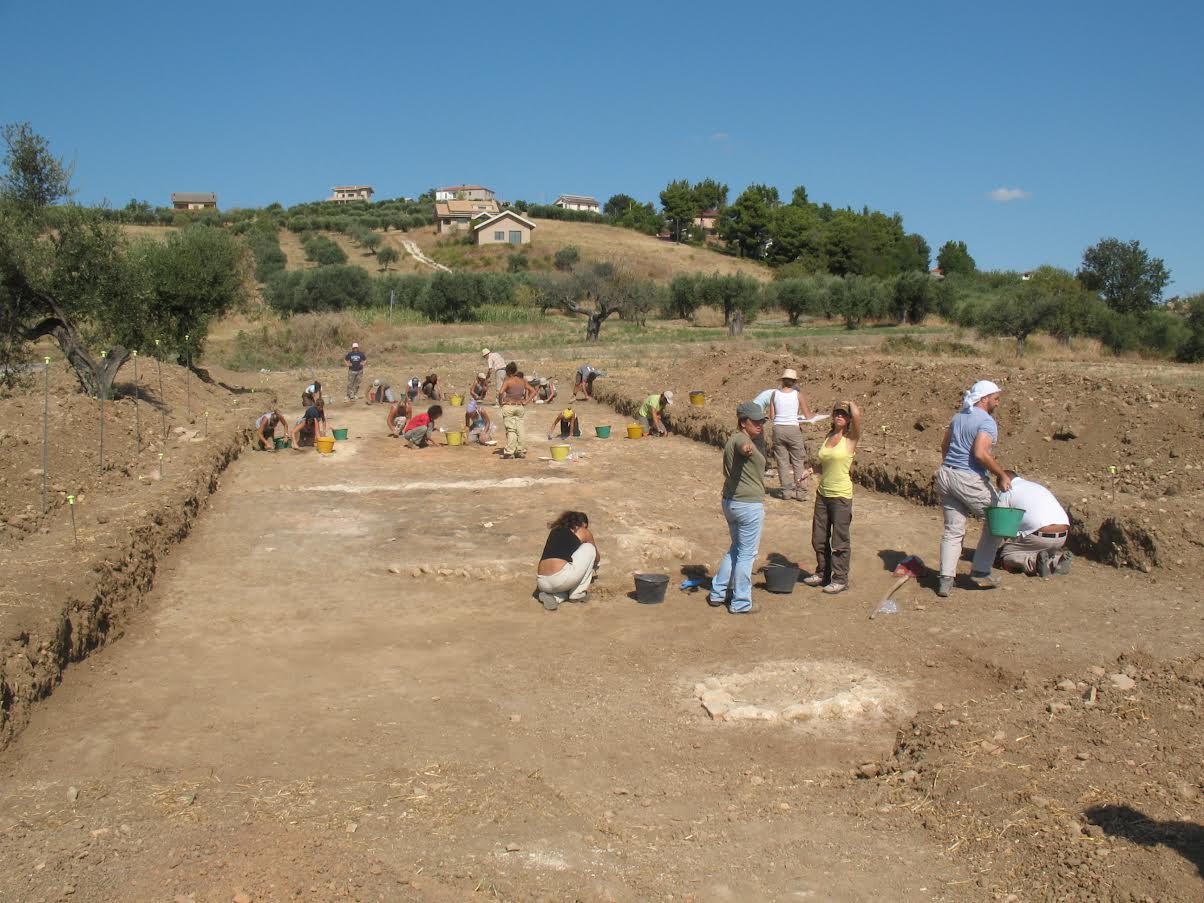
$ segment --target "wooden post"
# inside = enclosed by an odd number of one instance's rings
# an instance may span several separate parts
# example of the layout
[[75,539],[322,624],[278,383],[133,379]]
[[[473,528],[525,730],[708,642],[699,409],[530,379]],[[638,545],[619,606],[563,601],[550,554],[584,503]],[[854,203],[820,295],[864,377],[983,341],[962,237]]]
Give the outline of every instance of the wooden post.
[[156,361],[159,386],[162,423],[164,441],[168,435],[168,430],[166,414],[166,404],[162,378],[160,346],[160,340],[155,339],[156,351]]
[[138,371],[138,351],[132,351],[135,383],[134,409],[135,417],[136,447],[136,452],[139,457],[141,452],[140,417],[139,406],[140,385]]
[[49,388],[49,375],[50,357],[44,357],[44,401],[43,446],[41,505],[42,516],[46,516],[47,510],[48,464],[48,410]]

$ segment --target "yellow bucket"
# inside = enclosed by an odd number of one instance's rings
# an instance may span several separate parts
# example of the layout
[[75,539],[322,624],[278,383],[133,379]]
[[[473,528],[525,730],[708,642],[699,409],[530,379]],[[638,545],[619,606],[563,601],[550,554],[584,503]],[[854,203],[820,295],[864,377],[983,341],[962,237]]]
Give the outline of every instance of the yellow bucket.
[[318,451],[322,454],[330,454],[333,452],[336,439],[332,436],[319,436],[316,440]]
[[463,435],[461,431],[455,431],[446,433],[447,443],[450,446],[460,446],[463,441]]
[[464,402],[464,397],[460,394],[452,394],[450,400],[451,405],[457,407],[463,406]]
[[696,406],[704,406],[706,399],[705,393],[701,391],[691,391],[689,394],[689,400],[691,405]]
[[551,445],[551,456],[554,461],[566,461],[569,456],[571,446],[567,444]]
[[635,424],[629,424],[627,427],[627,434],[629,439],[637,439],[643,437],[644,433],[642,426]]

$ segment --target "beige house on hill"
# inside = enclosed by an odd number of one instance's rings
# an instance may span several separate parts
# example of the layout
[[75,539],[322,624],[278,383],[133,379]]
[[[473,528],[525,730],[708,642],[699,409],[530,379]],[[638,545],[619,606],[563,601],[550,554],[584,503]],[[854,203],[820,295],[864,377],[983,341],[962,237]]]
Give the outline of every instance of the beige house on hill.
[[347,203],[361,201],[371,202],[375,190],[370,186],[336,186],[331,189],[332,195],[327,201],[338,203]]
[[435,201],[442,201],[461,200],[468,201],[496,201],[496,196],[493,190],[479,185],[455,185],[435,189]]
[[435,222],[437,235],[452,231],[463,231],[469,229],[473,218],[482,215],[495,216],[499,211],[498,203],[491,199],[488,200],[457,200],[435,201]]
[[201,193],[179,192],[171,194],[171,202],[174,210],[217,210],[217,205],[216,193]]
[[491,216],[477,216],[471,225],[478,245],[497,244],[523,245],[531,243],[535,224],[531,221],[510,209]]
[[589,196],[565,195],[561,195],[555,200],[554,205],[563,209],[574,210],[580,210],[595,213],[600,213],[601,209],[600,205],[597,199]]

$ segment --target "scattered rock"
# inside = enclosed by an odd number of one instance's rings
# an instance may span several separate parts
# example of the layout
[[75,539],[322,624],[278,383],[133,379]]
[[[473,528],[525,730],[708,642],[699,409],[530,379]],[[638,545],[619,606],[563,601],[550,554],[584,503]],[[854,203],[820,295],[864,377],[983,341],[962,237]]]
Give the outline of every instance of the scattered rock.
[[1090,706],[1095,704],[1097,700],[1097,688],[1091,685],[1083,694],[1083,700],[1084,704]]
[[1123,692],[1133,689],[1136,685],[1136,681],[1131,677],[1122,673],[1115,673],[1108,675],[1112,687]]
[[358,824],[354,822],[351,822],[346,825],[345,831],[350,834],[355,833],[358,828]]
[[876,763],[865,763],[857,767],[857,772],[860,777],[866,779],[870,779],[878,776],[880,772],[880,766]]
[[80,791],[74,786],[70,786],[68,789],[67,794],[69,801],[74,802],[78,799]]
[[252,903],[253,897],[249,894],[241,890],[237,890],[232,897],[232,903]]
[[915,783],[919,778],[919,774],[915,769],[910,769],[904,772],[898,777],[905,783]]
[[1047,706],[1047,711],[1052,714],[1061,714],[1070,711],[1070,705],[1058,702],[1050,702]]
[[518,852],[521,850],[521,846],[516,843],[507,843],[504,850],[508,853]]
[[1057,689],[1065,691],[1075,691],[1077,688],[1076,682],[1069,679],[1063,679],[1057,683]]
[[386,569],[390,574],[399,575],[401,572],[399,567],[395,566],[390,566]]
[[1091,666],[1088,670],[1091,675],[1098,678],[1103,678],[1106,674],[1106,670],[1099,666]]

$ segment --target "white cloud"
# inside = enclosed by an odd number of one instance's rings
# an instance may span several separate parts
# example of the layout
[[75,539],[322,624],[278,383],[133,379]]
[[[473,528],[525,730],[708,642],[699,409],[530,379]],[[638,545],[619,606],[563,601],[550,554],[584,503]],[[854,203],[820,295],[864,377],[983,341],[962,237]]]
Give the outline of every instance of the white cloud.
[[987,196],[993,201],[999,203],[1007,203],[1012,201],[1029,199],[1031,197],[1031,193],[1020,188],[999,187],[989,192]]

